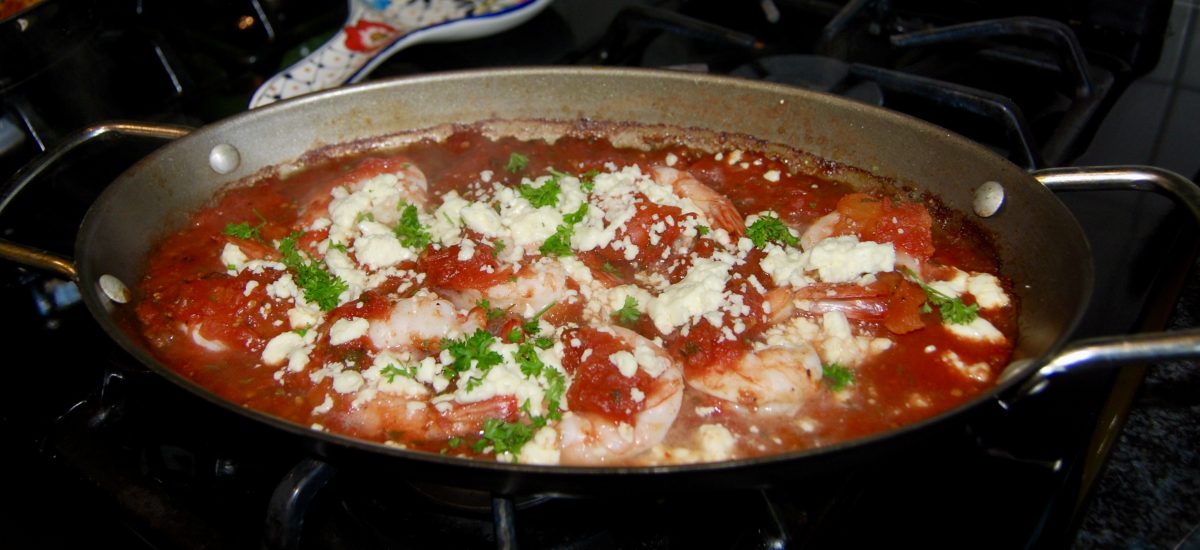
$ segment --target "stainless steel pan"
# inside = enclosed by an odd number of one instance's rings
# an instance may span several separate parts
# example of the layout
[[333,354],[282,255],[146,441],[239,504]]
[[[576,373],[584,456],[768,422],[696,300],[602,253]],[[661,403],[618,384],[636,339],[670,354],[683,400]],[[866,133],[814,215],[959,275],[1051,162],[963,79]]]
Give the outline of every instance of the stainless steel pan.
[[[333,460],[368,460],[403,477],[416,477],[505,493],[606,491],[684,484],[692,488],[756,484],[823,471],[934,430],[985,402],[1037,393],[1051,378],[1077,369],[1137,362],[1200,357],[1200,330],[1066,343],[1089,300],[1093,276],[1090,249],[1076,221],[1054,194],[1053,190],[1133,188],[1171,194],[1200,220],[1200,193],[1190,181],[1164,170],[1135,167],[1048,170],[1030,174],[978,145],[945,130],[896,113],[791,87],[715,76],[644,70],[577,68],[538,68],[453,73],[372,83],[312,95],[250,111],[190,133],[175,127],[117,124],[88,129],[18,174],[0,199],[0,208],[66,150],[95,136],[114,133],[179,138],[139,162],[106,188],[82,221],[73,261],[10,243],[0,243],[0,256],[57,272],[78,282],[88,308],[105,331],[140,362],[173,382],[218,405],[307,439],[320,454]],[[647,468],[551,467],[489,463],[413,452],[320,432],[238,406],[175,374],[117,326],[113,313],[125,307],[119,281],[134,284],[153,242],[230,182],[252,176],[265,168],[296,162],[314,149],[453,122],[467,123],[492,119],[612,120],[695,128],[748,135],[791,147],[938,195],[947,206],[975,214],[977,221],[995,236],[1005,274],[1013,280],[1020,301],[1019,338],[1013,361],[995,387],[958,408],[902,429],[828,447],[763,458],[712,464]]]

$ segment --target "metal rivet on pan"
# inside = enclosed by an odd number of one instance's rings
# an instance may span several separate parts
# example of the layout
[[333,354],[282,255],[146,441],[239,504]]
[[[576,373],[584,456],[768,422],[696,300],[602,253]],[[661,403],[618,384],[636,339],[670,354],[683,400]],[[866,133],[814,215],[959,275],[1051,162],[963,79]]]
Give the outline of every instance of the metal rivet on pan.
[[218,144],[210,151],[209,158],[210,167],[219,174],[227,174],[237,169],[240,164],[240,152],[234,147],[228,144]]
[[106,274],[99,277],[99,286],[104,295],[114,302],[122,304],[129,302],[131,294],[127,286],[115,276]]
[[973,205],[974,211],[978,216],[986,218],[995,215],[1000,209],[1004,203],[1005,199],[1005,191],[1002,185],[995,181],[987,181],[975,190],[974,203]]

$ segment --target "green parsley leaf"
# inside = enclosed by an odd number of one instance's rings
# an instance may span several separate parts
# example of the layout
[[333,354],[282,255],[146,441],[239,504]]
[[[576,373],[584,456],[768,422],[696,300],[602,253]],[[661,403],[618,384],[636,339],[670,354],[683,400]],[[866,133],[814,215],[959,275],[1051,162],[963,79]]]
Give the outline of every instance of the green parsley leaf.
[[626,296],[623,306],[613,314],[617,318],[619,322],[627,324],[633,323],[639,320],[641,316],[636,299],[631,296]]
[[569,243],[573,232],[570,227],[561,225],[557,227],[556,232],[552,235],[539,247],[539,251],[546,256],[570,256],[573,252]]
[[381,376],[387,377],[388,384],[394,382],[395,376],[401,376],[409,379],[415,378],[417,369],[415,365],[404,367],[397,367],[393,364],[389,364],[380,371]]
[[488,419],[484,422],[482,438],[473,447],[476,452],[480,452],[490,444],[493,448],[496,454],[501,454],[506,452],[518,455],[522,447],[533,438],[535,429],[532,425],[519,422],[508,422],[498,419]]
[[582,203],[576,211],[563,216],[564,224],[558,226],[554,234],[547,238],[539,248],[539,251],[546,256],[565,256],[572,255],[572,250],[570,246],[570,241],[574,231],[574,225],[582,221],[588,209],[588,203]]
[[506,243],[502,240],[497,239],[492,241],[493,249],[493,257],[496,257],[506,249]]
[[491,344],[495,341],[495,337],[483,329],[477,329],[472,335],[466,338],[453,340],[447,339],[442,340],[442,348],[449,352],[454,362],[448,368],[451,372],[460,374],[469,370],[473,365],[484,373],[504,359],[500,354],[490,349]]
[[580,176],[581,183],[580,184],[581,189],[586,193],[591,193],[594,189],[595,183],[594,178],[601,173],[597,170],[593,169],[585,173]]
[[312,328],[309,326],[304,326],[306,327],[301,327],[293,330],[293,333],[294,332],[302,337],[306,336],[307,332]]
[[547,180],[541,187],[534,187],[527,183],[521,183],[517,189],[520,195],[531,203],[536,208],[547,206],[555,206],[558,201],[558,197],[561,189],[557,179]]
[[547,382],[547,386],[544,395],[546,399],[548,412],[547,415],[551,420],[561,420],[561,408],[560,404],[566,390],[566,378],[560,371],[553,369],[545,369],[543,376]]
[[255,226],[251,227],[248,221],[236,224],[228,223],[223,230],[224,234],[238,238],[247,239],[262,240],[260,232],[260,229],[266,225],[267,221],[256,209],[252,209],[253,214],[261,221]]
[[581,204],[579,208],[575,212],[569,213],[563,216],[564,222],[573,226],[583,220],[588,210],[588,205],[586,202]]
[[746,236],[752,240],[756,248],[764,248],[768,242],[779,242],[787,245],[794,246],[798,244],[798,239],[790,233],[789,229],[779,218],[771,216],[765,216],[757,219],[746,231]]
[[490,301],[486,299],[481,299],[476,302],[476,305],[485,311],[486,318],[488,321],[492,321],[501,317],[504,315],[505,310],[501,308],[494,308],[490,306]]
[[339,278],[329,273],[316,262],[308,262],[301,256],[296,247],[296,242],[303,233],[296,232],[280,241],[279,248],[282,255],[282,263],[295,273],[295,283],[304,290],[304,296],[306,300],[316,303],[324,311],[329,311],[337,306],[340,294],[348,289],[347,283]]
[[710,227],[703,225],[696,226],[697,234],[700,236],[704,236],[710,233]]
[[448,444],[451,449],[456,448],[461,445],[463,441],[462,438],[455,436],[457,437],[452,437],[448,440]]
[[524,170],[527,165],[529,160],[528,157],[515,153],[511,153],[505,169],[511,173],[516,173]]
[[345,254],[349,254],[349,249],[345,244],[339,243],[333,243],[328,246],[333,249],[338,250]]
[[226,225],[223,232],[227,235],[243,239],[259,239],[258,227],[251,227],[248,222],[243,222],[236,224],[230,223]]
[[850,383],[854,383],[855,379],[855,375],[850,369],[835,363],[822,365],[823,380],[835,391],[840,390]]
[[403,246],[419,250],[423,249],[431,242],[431,236],[428,232],[428,227],[421,224],[418,217],[418,211],[416,206],[406,203],[397,226],[393,229],[395,234]]
[[512,357],[515,363],[519,366],[522,373],[527,378],[536,378],[542,374],[545,366],[538,356],[534,346],[528,342],[520,345],[517,351],[512,353]]
[[924,314],[930,311],[929,307],[930,303],[937,307],[944,322],[951,324],[969,324],[977,318],[978,305],[974,304],[968,306],[959,298],[953,298],[929,286],[915,273],[907,267],[900,267],[901,270],[907,278],[920,286],[925,293],[928,301],[922,306],[921,310]]
[[602,271],[606,273],[613,274],[613,275],[618,274],[618,270],[611,262],[605,261],[601,267]]
[[548,304],[539,311],[532,317],[526,320],[521,327],[525,334],[531,336],[537,336],[540,331],[539,318],[558,303],[556,301]]

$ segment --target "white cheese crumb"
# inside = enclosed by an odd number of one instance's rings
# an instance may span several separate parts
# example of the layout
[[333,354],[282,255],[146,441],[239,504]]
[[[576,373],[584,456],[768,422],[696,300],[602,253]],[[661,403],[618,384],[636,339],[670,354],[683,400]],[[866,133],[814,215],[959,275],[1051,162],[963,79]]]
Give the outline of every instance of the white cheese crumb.
[[860,242],[854,235],[827,238],[819,242],[810,252],[808,268],[816,271],[823,282],[843,283],[850,282],[865,274],[893,271],[896,259],[895,249],[893,243]]
[[342,370],[333,376],[333,381],[332,385],[334,390],[339,393],[346,394],[355,392],[362,388],[364,384],[364,378],[358,371],[352,370]]
[[609,355],[609,360],[618,370],[624,377],[632,377],[636,372],[638,367],[638,363],[634,355],[626,351],[619,351]]
[[271,339],[266,345],[262,353],[262,358],[265,364],[270,365],[275,365],[283,362],[294,351],[300,348],[304,345],[303,337],[296,333],[289,331],[280,334]]
[[329,330],[330,342],[331,345],[340,345],[352,341],[365,335],[369,328],[370,324],[366,319],[358,318],[345,318],[336,320]]
[[764,179],[771,182],[778,182],[781,176],[780,171],[776,170],[771,170],[764,173],[763,176]]
[[958,324],[944,323],[943,326],[957,338],[979,342],[1002,343],[1006,341],[1002,333],[997,329],[988,321],[982,317],[977,316],[971,323],[965,324]]
[[[323,403],[313,408],[311,412],[312,415],[317,415],[326,413],[330,411],[334,405],[334,401],[330,395],[326,394]],[[318,426],[315,423],[314,426]]]
[[719,424],[703,424],[697,430],[696,436],[699,440],[703,459],[707,461],[719,461],[731,458],[734,454],[736,443],[736,438],[728,429]]

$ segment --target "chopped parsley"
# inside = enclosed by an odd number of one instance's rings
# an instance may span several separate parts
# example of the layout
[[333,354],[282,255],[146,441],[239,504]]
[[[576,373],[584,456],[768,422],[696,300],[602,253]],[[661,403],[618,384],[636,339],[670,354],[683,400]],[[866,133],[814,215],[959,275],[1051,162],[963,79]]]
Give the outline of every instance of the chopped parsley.
[[843,389],[848,384],[854,383],[855,379],[854,373],[850,369],[836,363],[822,364],[822,370],[823,380],[835,391]]
[[637,322],[641,318],[641,313],[638,308],[638,304],[635,298],[627,295],[623,305],[618,311],[614,312],[614,316],[622,323],[628,324]]
[[565,256],[572,255],[572,250],[570,246],[570,240],[574,233],[574,226],[584,218],[588,209],[588,204],[585,202],[574,212],[567,214],[563,216],[564,224],[559,225],[556,229],[555,233],[545,240],[538,250],[545,256]]
[[329,249],[330,248],[341,251],[343,253],[348,254],[349,250],[347,246],[341,243],[334,243],[329,245]]
[[617,268],[611,263],[606,261],[602,264],[601,269],[603,272],[615,275],[619,272]]
[[311,326],[307,326],[303,327],[297,328],[292,331],[302,337],[306,336],[307,332],[310,330]]
[[404,202],[404,207],[399,221],[394,231],[401,244],[406,247],[420,250],[425,248],[431,240],[431,236],[428,232],[428,228],[420,223],[416,206]]
[[508,422],[498,419],[488,419],[484,421],[482,438],[473,445],[473,449],[477,452],[482,452],[490,443],[496,454],[509,453],[515,455],[519,454],[521,448],[533,438],[536,429],[533,425],[520,422]]
[[520,195],[531,203],[536,208],[547,206],[555,206],[558,201],[558,197],[561,189],[556,177],[547,181],[539,187],[534,187],[527,183],[521,183],[517,189]]
[[540,331],[540,326],[539,321],[540,317],[557,304],[557,302],[552,302],[544,307],[533,316],[524,322],[521,327],[525,334],[529,336],[537,336]]
[[267,221],[257,210],[252,210],[255,215],[260,221],[259,225],[251,226],[248,221],[235,224],[228,222],[223,231],[224,234],[238,238],[250,240],[261,240],[260,229],[266,225]]
[[519,346],[517,351],[512,353],[512,357],[519,367],[522,373],[528,378],[535,378],[541,375],[545,366],[537,354],[536,348],[531,343],[524,343]]
[[473,366],[484,373],[503,360],[500,354],[489,348],[496,338],[484,329],[477,329],[471,336],[461,339],[443,339],[441,343],[444,350],[448,351],[453,359],[453,364],[446,368],[454,373],[462,373],[467,371]]
[[505,250],[507,246],[503,240],[497,239],[492,241],[493,251],[493,257],[497,256]]
[[919,276],[906,266],[901,268],[905,276],[920,286],[925,293],[928,301],[922,306],[921,311],[926,314],[931,311],[930,304],[938,308],[943,321],[952,324],[969,324],[977,318],[978,305],[974,304],[968,306],[959,298],[953,298],[931,287],[921,280]]
[[258,227],[251,227],[248,222],[244,222],[236,224],[231,223],[227,224],[224,230],[224,234],[243,239],[255,239],[259,238],[258,233]]
[[588,210],[588,204],[583,202],[576,211],[563,216],[564,223],[569,224],[573,226],[583,220]]
[[516,173],[524,170],[527,165],[529,160],[526,156],[515,153],[511,153],[505,169],[511,173]]
[[347,283],[341,279],[329,273],[316,262],[308,262],[301,256],[296,247],[296,242],[303,233],[296,232],[280,241],[279,248],[282,255],[282,263],[295,273],[295,283],[304,290],[304,296],[306,300],[316,303],[324,311],[329,311],[337,306],[340,294],[348,289]]
[[595,183],[594,178],[601,173],[597,170],[593,169],[581,175],[580,178],[581,182],[579,187],[586,193],[591,193],[594,189]]
[[779,242],[785,245],[795,246],[799,242],[797,238],[791,234],[790,230],[779,218],[772,216],[764,216],[759,218],[746,229],[746,236],[751,239],[757,248],[764,248],[768,242]]
[[394,382],[395,376],[400,376],[411,379],[416,377],[417,368],[415,365],[403,367],[397,367],[393,364],[389,364],[380,371],[381,376],[387,377],[388,384]]
[[490,321],[496,320],[504,315],[505,310],[501,308],[492,308],[488,299],[481,299],[476,302],[476,305],[485,311],[486,319]]
[[696,226],[697,234],[700,236],[704,236],[710,233],[710,227],[703,225]]

